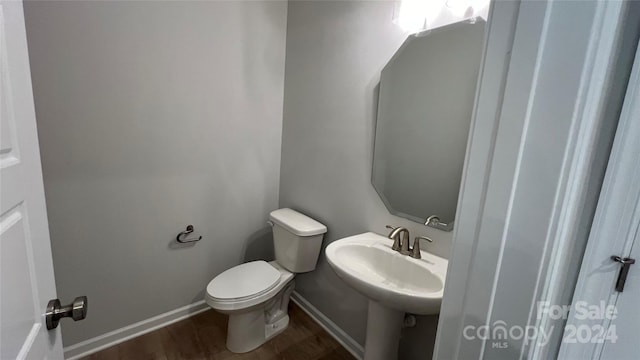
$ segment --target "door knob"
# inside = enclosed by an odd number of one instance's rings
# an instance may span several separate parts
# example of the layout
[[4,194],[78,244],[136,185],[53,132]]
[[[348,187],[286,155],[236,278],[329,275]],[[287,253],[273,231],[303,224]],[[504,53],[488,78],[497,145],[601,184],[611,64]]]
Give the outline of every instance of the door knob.
[[86,296],[82,296],[74,299],[73,303],[62,307],[59,299],[54,299],[49,301],[45,314],[46,324],[48,330],[55,329],[58,325],[61,318],[70,317],[75,321],[81,320],[86,317],[88,305]]

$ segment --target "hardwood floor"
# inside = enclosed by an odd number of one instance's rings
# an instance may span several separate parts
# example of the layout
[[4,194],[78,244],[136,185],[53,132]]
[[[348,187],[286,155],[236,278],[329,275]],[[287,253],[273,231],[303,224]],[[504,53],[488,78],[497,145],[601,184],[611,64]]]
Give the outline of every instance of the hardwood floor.
[[170,360],[179,359],[252,360],[354,360],[353,356],[338,343],[313,320],[295,304],[290,303],[290,322],[288,328],[282,333],[252,352],[241,354],[233,354],[225,348],[227,321],[227,316],[210,310],[160,329],[106,349],[84,358],[84,360],[101,360],[130,359],[138,360],[155,359]]

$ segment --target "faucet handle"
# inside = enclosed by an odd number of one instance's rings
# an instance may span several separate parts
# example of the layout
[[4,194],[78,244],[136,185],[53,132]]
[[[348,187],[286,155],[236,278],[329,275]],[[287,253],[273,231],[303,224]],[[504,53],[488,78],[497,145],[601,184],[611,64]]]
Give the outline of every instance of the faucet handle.
[[423,236],[417,236],[419,237],[415,237],[412,250],[411,251],[410,256],[413,258],[417,259],[421,259],[420,246],[420,238],[429,242],[433,242],[433,240],[427,237]]

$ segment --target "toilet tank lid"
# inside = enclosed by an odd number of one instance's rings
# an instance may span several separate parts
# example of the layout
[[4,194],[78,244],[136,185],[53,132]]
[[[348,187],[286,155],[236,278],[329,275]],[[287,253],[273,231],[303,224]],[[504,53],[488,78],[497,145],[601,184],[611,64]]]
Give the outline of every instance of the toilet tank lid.
[[327,233],[327,227],[315,220],[307,216],[289,208],[283,208],[270,212],[270,220],[275,223],[283,227],[292,233],[299,236],[311,236]]

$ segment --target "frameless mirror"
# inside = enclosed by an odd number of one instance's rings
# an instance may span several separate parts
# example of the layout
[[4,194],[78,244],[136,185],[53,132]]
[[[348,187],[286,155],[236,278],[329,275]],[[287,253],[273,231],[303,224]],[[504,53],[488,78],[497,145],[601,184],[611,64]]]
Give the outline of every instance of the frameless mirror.
[[480,64],[484,37],[484,20],[479,18],[473,22],[459,22],[432,30],[425,34],[410,35],[382,71],[380,83],[372,176],[373,185],[391,213],[422,223],[429,217],[434,216],[429,225],[445,230],[451,230],[454,220]]

